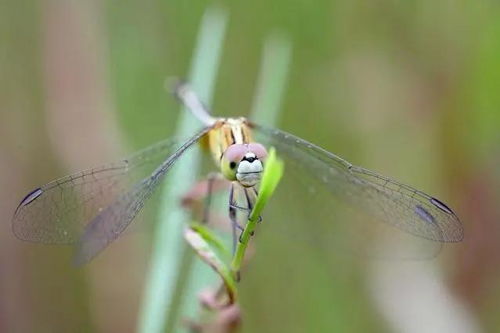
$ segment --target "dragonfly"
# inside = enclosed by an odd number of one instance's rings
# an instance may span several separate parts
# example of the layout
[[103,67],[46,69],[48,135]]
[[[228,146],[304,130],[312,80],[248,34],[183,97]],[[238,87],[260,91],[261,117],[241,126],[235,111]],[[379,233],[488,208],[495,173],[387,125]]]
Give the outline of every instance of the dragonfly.
[[[230,197],[234,195],[234,188],[239,187],[246,195],[249,209],[258,192],[258,188],[265,165],[268,147],[274,147],[278,155],[285,160],[285,173],[292,187],[299,184],[298,194],[285,189],[282,193],[286,201],[292,196],[304,202],[311,209],[288,206],[284,214],[288,221],[294,217],[303,218],[323,237],[337,236],[344,240],[342,228],[327,229],[338,225],[349,226],[351,235],[358,235],[373,225],[382,225],[396,231],[438,244],[463,241],[463,227],[458,217],[449,206],[442,201],[421,191],[356,165],[312,143],[279,129],[267,127],[244,118],[219,118],[211,116],[209,111],[188,84],[178,82],[173,90],[178,99],[203,123],[202,129],[185,141],[171,139],[159,142],[118,162],[86,170],[57,179],[31,191],[22,199],[15,211],[12,221],[12,228],[16,237],[22,240],[48,244],[70,244],[76,246],[74,261],[78,264],[87,263],[121,235],[136,217],[175,164],[192,147],[198,144],[207,147],[220,173],[231,184]],[[342,207],[360,214],[361,230],[355,228],[348,215],[340,213]],[[235,211],[239,206],[233,203],[230,198],[229,213],[234,225],[239,225],[235,218]],[[317,212],[313,218],[308,212]]]

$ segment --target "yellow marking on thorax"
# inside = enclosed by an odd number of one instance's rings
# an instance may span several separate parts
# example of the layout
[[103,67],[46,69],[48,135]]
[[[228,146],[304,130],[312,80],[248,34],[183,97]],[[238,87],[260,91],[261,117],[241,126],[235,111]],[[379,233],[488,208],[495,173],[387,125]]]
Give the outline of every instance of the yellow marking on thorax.
[[219,165],[221,159],[223,154],[228,147],[233,144],[247,144],[253,142],[251,130],[246,119],[244,118],[221,118],[215,122],[213,129],[208,132],[208,141],[210,150],[216,164]]

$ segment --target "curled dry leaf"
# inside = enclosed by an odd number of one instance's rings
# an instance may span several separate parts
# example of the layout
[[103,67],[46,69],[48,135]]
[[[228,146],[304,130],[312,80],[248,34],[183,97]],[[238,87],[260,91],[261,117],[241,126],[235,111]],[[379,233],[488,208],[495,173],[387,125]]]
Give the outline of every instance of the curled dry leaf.
[[208,242],[212,242],[214,238],[204,238],[202,234],[192,228],[186,228],[184,234],[186,240],[195,251],[197,255],[213,269],[221,278],[227,294],[227,304],[233,304],[236,299],[236,284],[231,274],[229,269],[226,265],[212,249]]

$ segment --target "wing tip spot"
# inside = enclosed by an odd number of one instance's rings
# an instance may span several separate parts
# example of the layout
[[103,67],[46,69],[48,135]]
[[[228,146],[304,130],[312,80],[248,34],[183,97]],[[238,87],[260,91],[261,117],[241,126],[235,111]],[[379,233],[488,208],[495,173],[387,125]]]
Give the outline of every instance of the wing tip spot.
[[449,215],[454,215],[453,211],[444,203],[441,201],[437,199],[432,197],[430,200],[430,201],[433,205],[446,213],[451,214]]
[[21,201],[18,206],[16,210],[16,214],[17,212],[17,211],[20,207],[29,205],[31,203],[43,194],[43,190],[41,188],[37,188],[26,195]]

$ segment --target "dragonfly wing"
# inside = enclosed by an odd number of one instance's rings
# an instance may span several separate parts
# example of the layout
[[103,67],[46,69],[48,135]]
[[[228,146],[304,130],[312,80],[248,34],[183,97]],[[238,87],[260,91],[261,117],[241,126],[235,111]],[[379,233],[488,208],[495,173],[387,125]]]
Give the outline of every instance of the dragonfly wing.
[[[463,228],[458,218],[450,208],[439,200],[408,186],[360,167],[355,166],[343,159],[309,142],[277,129],[270,129],[254,124],[254,130],[263,142],[276,148],[279,155],[285,159],[285,180],[287,172],[290,184],[285,186],[298,186],[303,201],[307,202],[307,210],[313,209],[317,215],[306,214],[305,219],[317,219],[312,227],[320,226],[320,231],[324,237],[334,234],[334,238],[342,240],[342,232],[349,233],[352,237],[360,239],[359,234],[370,235],[374,228],[390,230],[395,229],[402,230],[412,235],[434,242],[457,242],[463,240]],[[287,191],[289,197],[293,193],[291,189]],[[385,222],[385,226],[380,226],[379,222]]]
[[134,184],[151,173],[158,165],[170,155],[177,145],[175,140],[166,140],[138,152],[128,158],[118,162],[87,170],[60,178],[30,192],[20,203],[15,212],[12,222],[14,234],[21,240],[51,244],[73,244],[78,240],[85,225]]
[[153,171],[150,176],[142,180],[129,191],[120,195],[117,199],[108,206],[87,225],[81,237],[78,242],[76,254],[74,260],[77,265],[85,264],[106,247],[120,235],[131,222],[142,208],[146,200],[150,198],[154,191],[174,164],[187,150],[201,139],[211,128],[207,128],[192,137],[181,146]]
[[102,249],[119,235],[133,219],[153,190],[169,169],[173,162],[209,130],[205,129],[181,145],[177,140],[165,140],[138,152],[119,162],[87,170],[58,179],[32,191],[22,200],[15,212],[12,222],[13,233],[21,240],[51,244],[74,244],[78,242],[82,252],[86,252],[86,258],[91,252],[88,245],[93,243]]

